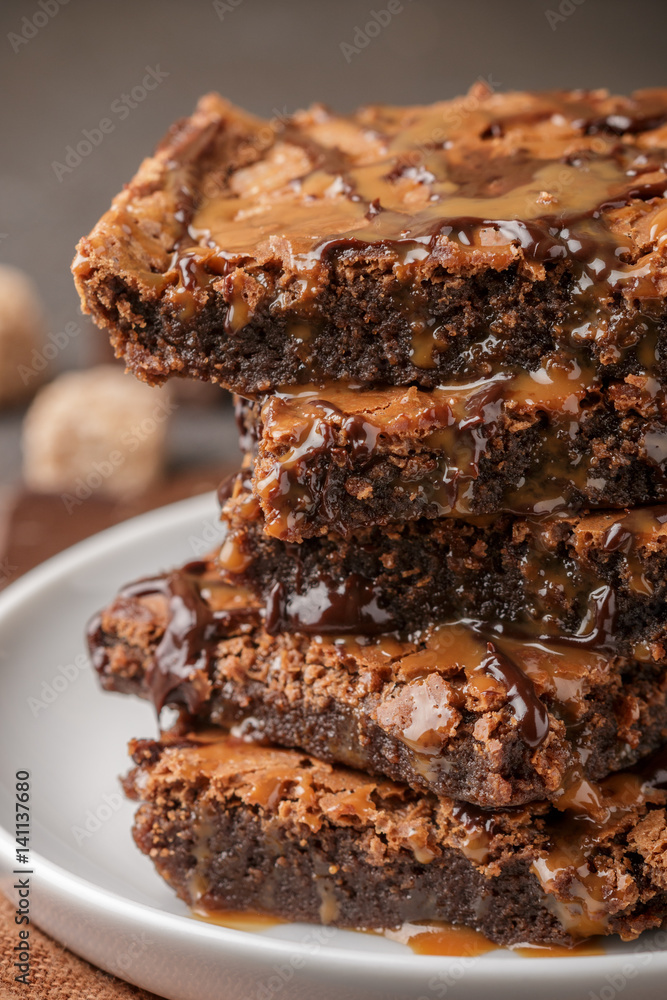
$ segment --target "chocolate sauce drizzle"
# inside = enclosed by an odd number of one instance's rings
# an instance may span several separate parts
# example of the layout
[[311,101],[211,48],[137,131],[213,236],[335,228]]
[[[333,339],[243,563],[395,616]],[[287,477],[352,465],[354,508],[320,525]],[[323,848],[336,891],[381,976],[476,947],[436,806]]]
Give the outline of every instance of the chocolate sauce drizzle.
[[629,773],[635,774],[640,780],[643,786],[657,790],[667,791],[667,743],[645,759],[641,760],[633,767],[629,769]]
[[470,803],[456,802],[453,806],[451,812],[452,816],[465,828],[468,833],[476,833],[482,831],[492,836],[496,828],[493,812],[487,811]]
[[196,561],[166,575],[143,579],[128,585],[119,592],[118,600],[159,595],[167,600],[167,614],[165,631],[154,651],[145,679],[145,683],[158,714],[167,703],[173,705],[180,704],[192,715],[196,715],[206,701],[208,694],[207,678],[214,664],[214,655],[219,641],[244,624],[256,622],[258,613],[252,609],[242,608],[213,611],[201,594],[202,577],[210,568],[206,562]]
[[282,582],[275,583],[269,594],[266,607],[265,626],[270,635],[285,631],[295,631],[307,634],[321,634],[325,633],[378,635],[391,630],[392,622],[389,613],[380,606],[378,590],[371,581],[365,579],[358,574],[351,574],[342,582],[334,581],[322,572],[315,583],[305,589],[297,588],[289,592]]
[[[257,609],[243,607],[214,611],[202,593],[202,585],[211,565],[204,562],[193,562],[174,572],[133,582],[119,592],[117,601],[158,596],[166,600],[166,625],[152,655],[143,681],[159,714],[166,704],[182,707],[194,717],[206,703],[210,691],[209,679],[215,664],[216,649],[222,639],[244,627],[256,627],[261,620]],[[309,634],[384,635],[391,624],[387,614],[378,606],[376,594],[367,580],[352,574],[342,586],[327,588],[324,582],[306,594],[287,596],[281,583],[274,588],[264,616],[264,627],[272,634],[286,630]],[[537,747],[548,734],[548,712],[537,696],[532,682],[516,663],[500,652],[492,641],[488,641],[487,654],[476,669],[500,681],[507,689],[507,698],[523,741],[531,748]],[[104,670],[105,648],[99,644],[100,620],[96,615],[89,627],[89,642],[96,670]],[[477,632],[482,628],[479,623],[469,622],[463,626]]]
[[487,645],[488,656],[479,665],[480,672],[485,672],[501,682],[506,689],[507,697],[517,723],[517,727],[525,744],[531,748],[536,748],[545,740],[549,730],[549,715],[546,707],[537,695],[534,684],[520,667],[498,651],[493,642],[489,641]]

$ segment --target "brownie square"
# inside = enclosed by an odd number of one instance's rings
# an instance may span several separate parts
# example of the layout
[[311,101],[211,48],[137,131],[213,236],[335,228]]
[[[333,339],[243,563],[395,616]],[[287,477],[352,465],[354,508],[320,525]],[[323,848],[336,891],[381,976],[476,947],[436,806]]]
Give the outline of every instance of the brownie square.
[[235,108],[215,94],[203,98],[190,118],[177,122],[80,246],[72,269],[84,308],[109,333],[117,353],[138,376],[156,384],[175,374],[213,380],[247,397],[304,382],[343,381],[433,388],[441,384],[537,368],[549,351],[591,363],[601,379],[652,374],[664,380],[665,269],[661,243],[665,216],[667,90],[644,90],[627,99],[599,91],[494,94],[477,84],[468,97],[421,107],[370,106],[344,117],[317,105],[271,124]]

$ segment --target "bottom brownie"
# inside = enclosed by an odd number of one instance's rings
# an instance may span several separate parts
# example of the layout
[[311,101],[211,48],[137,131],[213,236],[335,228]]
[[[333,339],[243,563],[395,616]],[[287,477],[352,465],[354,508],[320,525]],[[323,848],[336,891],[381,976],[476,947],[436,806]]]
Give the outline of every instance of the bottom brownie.
[[133,829],[136,843],[185,903],[206,910],[251,910],[289,919],[360,928],[386,928],[417,920],[447,921],[472,926],[500,945],[534,942],[570,944],[592,934],[618,934],[628,940],[661,923],[667,914],[667,747],[635,768],[606,779],[595,788],[594,817],[577,813],[557,814],[544,802],[527,808],[486,813],[446,798],[415,794],[405,786],[325,763],[296,751],[269,749],[211,732],[179,738],[176,734],[130,744],[137,767],[124,779],[127,795],[142,800]]

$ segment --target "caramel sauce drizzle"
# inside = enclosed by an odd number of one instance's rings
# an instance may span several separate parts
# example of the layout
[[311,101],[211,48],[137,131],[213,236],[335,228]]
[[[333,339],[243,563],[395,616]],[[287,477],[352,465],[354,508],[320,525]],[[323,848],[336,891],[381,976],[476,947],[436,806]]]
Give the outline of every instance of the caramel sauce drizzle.
[[[572,560],[550,542],[550,537],[559,524],[559,517],[525,520],[530,532],[521,567],[526,584],[528,603],[526,614],[529,622],[541,622],[543,633],[561,637],[570,644],[595,646],[614,652],[615,593],[614,589],[586,559]],[[597,548],[616,562],[619,583],[641,598],[654,597],[658,582],[647,576],[652,551],[663,545],[667,534],[667,506],[660,505],[649,508],[638,508],[624,512],[590,515],[580,521],[574,532],[572,541],[576,552],[586,537],[595,538]],[[647,660],[651,657],[637,648],[636,654]],[[579,621],[579,627],[572,628],[572,621]]]
[[[609,673],[608,659],[616,655],[616,593],[614,587],[599,582],[592,573],[587,581],[569,579],[561,559],[562,583],[553,583],[539,549],[540,533],[549,522],[535,521],[537,547],[533,550],[535,581],[532,590],[546,602],[529,608],[524,621],[508,624],[463,618],[438,624],[409,637],[392,633],[393,624],[383,605],[381,590],[357,575],[335,581],[322,573],[311,586],[290,591],[280,582],[273,587],[266,608],[261,612],[244,592],[222,584],[212,564],[193,564],[170,576],[132,586],[122,596],[160,593],[168,599],[168,623],[146,680],[159,710],[174,691],[192,713],[207,698],[208,675],[218,642],[233,629],[252,628],[261,623],[271,633],[299,631],[334,643],[342,657],[356,649],[391,665],[399,681],[396,698],[385,698],[377,710],[377,721],[409,746],[428,780],[434,769],[448,766],[442,752],[462,704],[469,698],[484,711],[506,704],[522,741],[529,750],[538,750],[550,731],[549,712],[564,722],[573,753],[572,772],[556,803],[563,809],[592,797],[584,772],[588,732],[579,719],[586,706],[587,685]],[[618,515],[600,515],[590,527],[602,535],[604,549],[624,556],[631,585],[639,574],[641,594],[649,584],[637,568],[639,551],[667,532],[667,507]],[[559,616],[547,614],[550,586],[557,594],[575,592],[578,585],[586,601],[579,611],[580,625],[568,632]]]
[[[120,591],[119,600],[158,596],[167,601],[166,626],[144,680],[159,713],[167,702],[181,704],[194,716],[209,694],[209,673],[213,669],[218,642],[227,635],[258,626],[262,613],[253,605],[247,592],[223,584],[208,563],[196,562],[164,576],[137,581]],[[529,748],[537,748],[549,733],[548,713],[534,686],[530,656],[521,661],[522,644],[498,634],[483,623],[468,620],[433,627],[417,645],[382,635],[373,641],[378,653],[396,660],[413,698],[412,724],[400,735],[412,748],[426,756],[438,752],[438,741],[429,745],[428,733],[439,731],[443,709],[436,698],[419,699],[419,687],[444,663],[456,664],[465,671],[469,688],[482,692],[491,684],[504,694],[522,739]],[[369,605],[362,603],[355,611],[355,592],[349,589],[343,594],[344,605],[341,610],[335,599],[326,606],[313,605],[313,631],[326,631],[327,616],[346,619],[348,611],[359,621]],[[340,647],[342,652],[363,640],[353,633]],[[383,622],[371,621],[372,630],[381,628]],[[271,608],[263,616],[268,620]]]
[[[427,108],[371,108],[344,119],[321,109],[276,126],[271,143],[256,143],[256,160],[230,174],[212,175],[195,201],[179,163],[172,164],[176,200],[189,207],[178,216],[182,230],[166,273],[157,276],[147,271],[147,278],[166,295],[183,321],[194,318],[195,299],[215,287],[228,301],[227,333],[233,335],[254,319],[251,306],[235,276],[236,266],[255,261],[284,264],[294,276],[288,288],[278,284],[274,303],[287,311],[303,364],[302,378],[317,368],[307,344],[324,320],[315,304],[321,269],[332,257],[358,251],[389,257],[395,279],[393,311],[402,315],[413,332],[412,363],[426,369],[436,366],[448,328],[434,326],[430,307],[414,275],[428,264],[466,270],[484,261],[498,272],[517,265],[541,279],[547,267],[565,270],[571,280],[572,307],[555,325],[575,346],[604,339],[609,360],[617,360],[641,340],[661,297],[657,262],[667,227],[667,214],[660,202],[667,186],[661,128],[665,120],[664,95],[647,92],[624,104],[623,114],[596,117],[593,102],[584,95],[476,95],[473,111],[458,102],[442,102]],[[491,356],[502,367],[501,334],[495,345],[478,345],[482,355],[471,359],[464,377],[486,370]],[[619,292],[643,307],[621,316],[612,300]],[[126,226],[140,231],[141,210],[129,205]],[[646,231],[646,239],[637,243],[626,236],[628,225]],[[619,121],[627,128],[620,139]]]
[[625,888],[632,882],[629,875],[617,877],[606,867],[604,854],[598,857],[600,840],[617,829],[623,830],[623,818],[647,801],[657,801],[664,804],[667,787],[667,747],[663,747],[628,771],[613,774],[599,783],[589,785],[589,794],[584,802],[580,796],[570,804],[568,810],[551,828],[551,848],[533,862],[532,869],[543,888],[552,900],[561,923],[583,937],[607,932],[609,924],[610,901],[617,899],[622,902]]
[[[555,802],[558,809],[585,808],[595,813],[597,799],[583,773],[587,729],[580,724],[580,714],[585,708],[585,689],[590,676],[606,674],[606,649],[614,630],[607,603],[603,602],[583,633],[556,638],[469,619],[436,625],[411,640],[381,633],[386,621],[373,619],[378,604],[359,601],[353,585],[329,596],[322,580],[322,591],[309,609],[305,630],[316,635],[327,632],[327,625],[334,620],[338,627],[331,639],[343,657],[359,645],[367,659],[370,654],[391,665],[399,686],[376,708],[376,721],[412,749],[416,763],[428,777],[432,767],[447,767],[443,751],[448,743],[450,723],[468,696],[485,708],[506,704],[522,741],[533,752],[541,746],[550,731],[550,712],[565,722],[573,753],[573,769]],[[249,595],[221,583],[208,563],[194,563],[175,573],[129,586],[121,594],[121,598],[160,596],[167,599],[167,624],[144,680],[159,712],[166,702],[182,704],[193,715],[207,700],[218,642],[225,636],[256,627],[261,621],[282,630],[285,622],[269,620],[275,609],[270,606],[263,614],[247,600]],[[366,613],[370,619],[366,637],[357,634]],[[345,638],[339,621],[355,623]],[[444,688],[441,671],[452,678]]]
[[[667,745],[637,765],[597,783],[598,812],[578,811],[572,807],[564,814],[542,811],[544,826],[533,855],[532,871],[544,890],[546,907],[551,908],[566,931],[576,939],[609,933],[610,914],[623,907],[624,891],[633,885],[632,878],[608,867],[606,850],[616,834],[625,832],[624,823],[633,822],[633,811],[647,802],[663,807],[667,801]],[[192,780],[203,772],[212,777],[232,771],[243,784],[243,800],[272,811],[285,796],[297,796],[300,819],[320,829],[322,800],[313,790],[313,777],[306,759],[295,768],[295,752],[261,747],[205,734],[194,752]],[[416,951],[426,954],[461,954],[471,947],[479,953],[494,946],[473,931],[430,922],[383,931],[391,938],[413,945]],[[324,812],[335,824],[356,815],[362,823],[372,822],[376,807],[370,795],[379,784],[356,772],[345,771],[342,777],[333,772],[326,772],[331,791],[324,798]],[[464,803],[448,803],[453,823],[460,829],[459,848],[475,865],[485,866],[493,842],[509,813],[489,812]],[[229,924],[223,912],[211,910],[204,879],[199,886],[197,871],[191,887],[196,915]],[[326,875],[318,875],[322,901],[322,923],[336,923],[339,903]],[[536,957],[573,952],[559,948],[526,952]],[[201,865],[209,861],[206,846],[195,851]],[[596,941],[581,946],[584,953],[599,953]],[[426,865],[434,861],[435,854],[417,860]],[[204,823],[201,838],[205,844],[210,833]],[[274,905],[269,892],[266,911]],[[331,865],[330,876],[336,875],[337,865]],[[253,761],[258,756],[261,766],[256,770]],[[233,926],[239,926],[238,915],[233,915]],[[242,919],[253,922],[253,913]],[[423,934],[440,935],[427,940]]]
[[[592,453],[574,451],[586,400],[594,397],[599,388],[589,365],[549,355],[535,372],[502,373],[473,383],[445,386],[429,391],[391,387],[372,389],[336,384],[296,387],[269,397],[262,406],[259,426],[260,470],[252,485],[264,511],[267,533],[290,539],[316,517],[339,533],[349,532],[349,525],[328,500],[326,485],[331,464],[369,485],[353,492],[359,503],[368,500],[369,522],[373,523],[373,466],[384,459],[382,484],[436,516],[474,514],[473,489],[483,462],[490,457],[490,444],[508,419],[516,422],[518,429],[537,427],[539,444],[521,478],[507,488],[497,508],[508,512],[544,514],[569,509],[585,495],[587,506],[610,506]],[[646,462],[655,467],[667,498],[667,479],[663,473],[667,450],[667,429],[647,421],[643,452]],[[421,451],[434,456],[426,470],[411,474],[410,456]],[[652,402],[667,401],[662,388],[651,393]],[[665,441],[664,456],[656,443],[658,436]],[[386,477],[392,460],[395,472]]]
[[[605,842],[624,829],[624,818],[646,802],[667,803],[667,745],[628,770],[613,774],[598,783],[586,783],[585,795],[579,788],[574,795],[565,787],[567,801],[555,804],[563,813],[554,812],[548,819],[549,845],[532,861],[531,869],[546,894],[547,902],[565,929],[575,937],[588,938],[608,933],[614,900],[622,908],[625,891],[633,884],[630,875],[617,875],[606,863]],[[484,861],[491,842],[493,819],[485,818],[482,811],[469,806],[454,806],[453,814],[461,824],[463,835],[462,849],[475,862]]]
[[[203,202],[188,228],[191,238],[209,246],[226,260],[255,254],[265,241],[277,238],[289,241],[291,259],[306,273],[335,245],[399,243],[404,267],[412,263],[406,256],[425,258],[437,237],[448,237],[463,246],[509,246],[516,242],[535,260],[542,261],[567,256],[586,260],[602,246],[619,279],[623,268],[614,252],[618,244],[594,217],[601,207],[646,194],[637,178],[640,164],[647,175],[659,165],[646,165],[633,147],[624,150],[616,140],[599,138],[597,143],[581,139],[579,154],[567,161],[564,143],[553,159],[517,155],[469,170],[465,180],[452,169],[451,138],[430,150],[427,166],[417,182],[408,184],[412,192],[417,187],[421,203],[408,201],[402,180],[416,181],[403,157],[411,151],[405,133],[386,138],[384,155],[377,163],[356,165],[337,151],[304,138],[288,128],[283,142],[304,148],[316,165],[308,173],[289,179],[284,188],[262,192],[252,185],[241,194],[231,190]],[[425,132],[414,137],[418,145],[429,141]],[[580,223],[578,232],[571,231],[567,223]],[[558,189],[560,197],[548,198]],[[493,195],[494,184],[502,193]]]

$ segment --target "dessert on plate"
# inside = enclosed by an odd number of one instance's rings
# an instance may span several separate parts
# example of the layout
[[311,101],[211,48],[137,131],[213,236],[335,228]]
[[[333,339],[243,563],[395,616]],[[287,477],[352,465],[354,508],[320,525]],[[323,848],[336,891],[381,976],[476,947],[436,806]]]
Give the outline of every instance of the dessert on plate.
[[102,687],[177,710],[177,723],[154,738],[134,740],[125,791],[138,802],[134,840],[180,897],[200,913],[249,910],[281,918],[379,930],[409,922],[444,921],[476,928],[497,944],[566,944],[600,933],[632,939],[667,918],[667,306],[667,88],[617,98],[602,90],[496,94],[476,85],[470,98],[419,107],[368,106],[344,117],[317,105],[272,126],[211,94],[174,127],[78,248],[72,271],[83,303],[133,374],[154,385],[178,376],[217,382],[235,394],[243,464],[219,489],[224,540],[206,559],[177,568],[147,567],[147,577],[125,586],[89,624],[88,643]]

